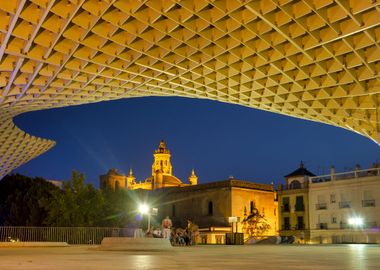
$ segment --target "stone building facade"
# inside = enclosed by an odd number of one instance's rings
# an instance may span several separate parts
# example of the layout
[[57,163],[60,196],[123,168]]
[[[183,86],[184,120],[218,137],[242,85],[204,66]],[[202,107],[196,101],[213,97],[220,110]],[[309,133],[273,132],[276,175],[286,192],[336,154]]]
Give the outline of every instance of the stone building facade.
[[[201,242],[205,243],[224,244],[226,232],[245,232],[243,221],[255,208],[263,215],[265,220],[270,226],[269,230],[263,236],[269,236],[278,235],[278,211],[276,194],[272,185],[255,183],[233,179],[223,181],[201,184],[179,188],[171,188],[167,189],[160,194],[163,203],[159,212],[164,216],[168,215],[172,218],[174,226],[183,228],[187,225],[187,218],[199,226],[201,233]],[[229,223],[228,217],[237,217],[239,221],[235,224]],[[244,238],[247,239],[247,234]]]

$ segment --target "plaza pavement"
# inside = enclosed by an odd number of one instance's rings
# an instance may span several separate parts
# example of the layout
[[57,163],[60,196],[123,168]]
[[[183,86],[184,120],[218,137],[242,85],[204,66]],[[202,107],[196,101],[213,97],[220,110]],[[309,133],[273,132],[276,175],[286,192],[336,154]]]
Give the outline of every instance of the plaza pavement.
[[231,269],[235,270],[246,269],[355,269],[380,269],[380,246],[376,245],[267,245],[252,245],[250,246],[209,246],[175,247],[167,251],[146,252],[128,251],[102,251],[93,246],[45,247],[38,247],[0,248],[0,270],[17,270],[21,269],[36,270],[52,270],[56,269],[81,270],[87,269],[91,270],[142,269],[184,269]]

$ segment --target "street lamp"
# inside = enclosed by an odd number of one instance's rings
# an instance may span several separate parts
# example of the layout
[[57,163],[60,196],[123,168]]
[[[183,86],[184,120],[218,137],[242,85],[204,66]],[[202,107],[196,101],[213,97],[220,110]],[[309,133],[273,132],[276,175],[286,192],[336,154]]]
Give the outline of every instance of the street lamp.
[[138,210],[142,215],[146,214],[148,217],[148,227],[147,232],[151,231],[150,230],[150,207],[146,204],[140,204],[138,208]]
[[350,225],[351,225],[355,227],[359,227],[363,226],[363,219],[359,217],[352,217],[348,219],[349,226]]
[[138,210],[141,214],[145,214],[149,213],[149,206],[145,204],[140,204],[138,208]]

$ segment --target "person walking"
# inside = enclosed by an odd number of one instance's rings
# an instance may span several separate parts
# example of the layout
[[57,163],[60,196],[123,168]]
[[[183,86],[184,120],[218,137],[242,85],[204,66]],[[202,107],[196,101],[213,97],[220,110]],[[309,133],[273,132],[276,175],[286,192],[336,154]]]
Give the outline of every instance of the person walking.
[[172,223],[171,218],[170,220],[169,216],[167,216],[163,219],[162,223],[163,233],[163,238],[170,239]]

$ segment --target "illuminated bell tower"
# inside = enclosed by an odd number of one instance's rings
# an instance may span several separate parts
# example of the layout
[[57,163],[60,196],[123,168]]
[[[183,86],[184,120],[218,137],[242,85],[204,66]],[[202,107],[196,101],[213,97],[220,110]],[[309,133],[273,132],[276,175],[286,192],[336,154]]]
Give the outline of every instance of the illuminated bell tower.
[[136,183],[136,179],[134,175],[133,174],[132,168],[130,168],[130,170],[129,174],[126,178],[127,182],[127,188],[129,189],[133,189],[133,187]]
[[193,185],[197,185],[198,179],[198,178],[195,173],[194,169],[192,169],[192,172],[189,178],[188,179],[190,184]]
[[162,140],[161,139],[159,146],[159,147],[154,153],[154,161],[152,167],[152,173],[153,177],[157,172],[159,172],[163,174],[172,175],[172,166],[170,160],[171,154],[170,156],[170,152],[166,147],[166,143]]

